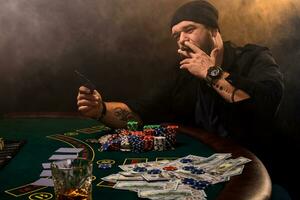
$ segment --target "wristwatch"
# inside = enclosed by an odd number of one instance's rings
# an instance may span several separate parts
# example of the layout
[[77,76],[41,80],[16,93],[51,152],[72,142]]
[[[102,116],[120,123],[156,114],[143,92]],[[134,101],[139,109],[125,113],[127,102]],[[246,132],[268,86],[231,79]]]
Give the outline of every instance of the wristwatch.
[[222,67],[217,66],[214,66],[210,67],[207,71],[206,80],[209,86],[212,86],[213,82],[214,83],[222,77],[223,71],[221,68]]

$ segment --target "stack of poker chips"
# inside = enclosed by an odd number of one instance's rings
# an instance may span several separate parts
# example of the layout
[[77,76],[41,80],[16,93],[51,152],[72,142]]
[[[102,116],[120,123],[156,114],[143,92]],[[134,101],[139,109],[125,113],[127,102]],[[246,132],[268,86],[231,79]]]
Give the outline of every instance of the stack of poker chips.
[[128,121],[127,124],[127,129],[133,131],[139,130],[138,129],[138,122],[134,121]]
[[2,138],[0,138],[0,150],[3,150],[4,148],[4,139]]
[[98,140],[101,145],[100,151],[131,151],[136,153],[140,153],[142,152],[155,150],[156,151],[162,151],[176,148],[175,147],[176,141],[176,134],[178,126],[171,125],[167,126],[155,125],[150,125],[144,126],[142,131],[137,131],[137,122],[130,121],[132,122],[128,122],[127,127],[131,129],[117,129],[114,134],[109,134],[101,137]]

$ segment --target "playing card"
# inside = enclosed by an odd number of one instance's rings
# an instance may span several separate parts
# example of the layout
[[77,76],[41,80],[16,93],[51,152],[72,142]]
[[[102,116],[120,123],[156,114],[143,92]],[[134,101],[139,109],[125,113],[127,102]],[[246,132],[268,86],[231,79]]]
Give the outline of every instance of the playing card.
[[105,177],[101,178],[101,179],[105,181],[110,182],[116,183],[118,179],[118,177],[121,175],[119,174],[113,174],[109,175]]
[[58,149],[54,152],[61,153],[78,153],[82,151],[84,149],[82,148],[60,148]]
[[30,184],[32,185],[43,186],[47,186],[52,187],[54,186],[53,181],[52,179],[44,178],[40,178],[40,179]]
[[48,159],[51,160],[58,160],[71,159],[75,159],[79,156],[76,154],[67,154],[65,155],[53,155]]
[[42,163],[42,167],[45,169],[50,169],[51,165],[51,163]]
[[40,175],[40,177],[51,177],[52,175],[52,174],[51,170],[43,170]]
[[86,76],[81,73],[77,70],[74,71],[76,76],[77,76],[80,81],[82,85],[88,88],[92,91],[96,89],[96,86],[87,78],[86,77]]

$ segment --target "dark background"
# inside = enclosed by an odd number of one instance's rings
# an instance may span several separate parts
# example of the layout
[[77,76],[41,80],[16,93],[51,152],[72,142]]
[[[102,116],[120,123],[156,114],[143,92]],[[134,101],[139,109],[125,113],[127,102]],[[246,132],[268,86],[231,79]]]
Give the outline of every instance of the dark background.
[[[175,43],[170,36],[169,20],[177,6],[187,1],[179,0],[51,0],[8,0],[0,2],[0,113],[42,111],[77,111],[76,98],[79,84],[74,74],[74,69],[81,71],[94,82],[105,100],[119,101],[141,95],[157,80],[168,76],[168,68],[176,66],[177,59]],[[280,141],[276,154],[283,159],[297,155],[299,151],[298,145],[299,141],[300,117],[298,113],[300,109],[300,17],[300,0],[225,0],[219,1],[211,1],[220,11],[220,21],[221,32],[224,40],[230,40],[239,45],[247,43],[255,43],[270,47],[285,77],[285,94],[278,115],[278,123],[274,124],[276,134],[272,140]],[[293,160],[284,163],[286,169],[292,167]],[[282,178],[289,182],[289,178]],[[291,171],[296,170],[295,166]]]

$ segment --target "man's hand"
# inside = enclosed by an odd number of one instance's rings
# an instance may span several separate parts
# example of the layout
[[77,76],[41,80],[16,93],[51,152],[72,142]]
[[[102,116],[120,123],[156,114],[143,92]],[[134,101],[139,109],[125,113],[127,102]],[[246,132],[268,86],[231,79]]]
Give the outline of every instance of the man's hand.
[[191,42],[187,41],[183,44],[188,47],[192,50],[192,52],[186,51],[179,49],[178,52],[186,58],[180,62],[180,68],[188,70],[190,73],[202,79],[204,79],[206,76],[208,68],[212,67],[213,66],[220,65],[222,64],[223,42],[221,36],[219,32],[217,32],[215,37],[213,37],[214,43],[214,48],[211,52],[209,56],[196,45]]
[[[216,60],[217,54],[219,49],[215,48],[211,53],[210,56],[208,55],[197,46],[196,45],[191,43],[187,41],[186,40],[185,45],[190,48],[193,52],[188,53],[189,57],[185,59],[180,62],[181,67],[179,68],[188,70],[189,72],[199,78],[204,79],[206,76],[208,68],[209,68],[216,65]],[[186,54],[186,52],[182,52],[181,51],[183,50],[178,50],[178,52],[184,55],[184,53]]]
[[78,95],[77,98],[77,102],[78,110],[82,115],[93,118],[98,118],[103,108],[102,105],[102,98],[98,91],[94,90],[92,94],[89,88],[82,86],[79,89]]

